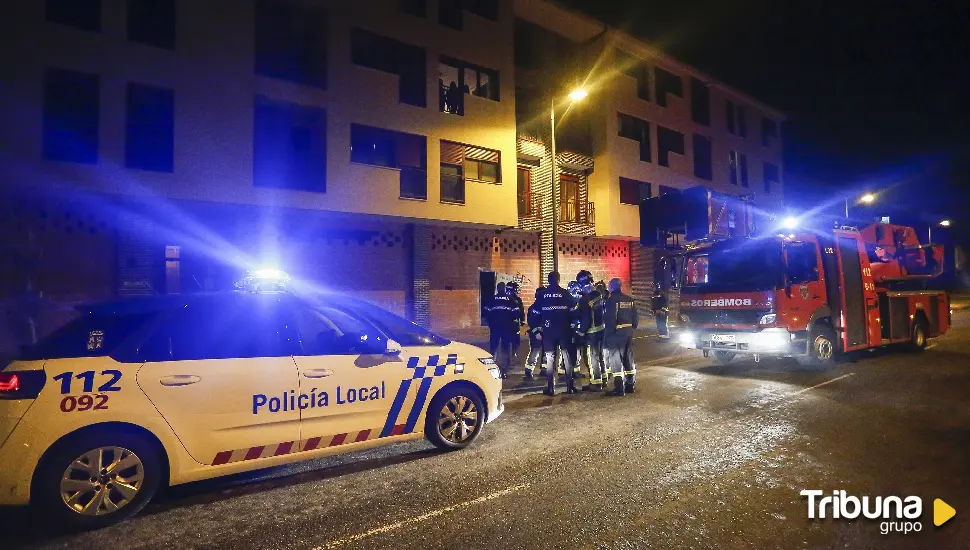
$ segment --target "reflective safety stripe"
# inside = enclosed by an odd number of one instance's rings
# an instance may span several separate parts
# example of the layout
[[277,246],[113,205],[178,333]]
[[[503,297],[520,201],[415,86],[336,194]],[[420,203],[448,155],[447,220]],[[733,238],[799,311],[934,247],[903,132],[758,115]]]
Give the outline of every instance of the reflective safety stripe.
[[600,325],[590,328],[587,332],[587,334],[591,334],[599,332],[605,330],[605,325]]
[[625,371],[624,370],[624,375],[634,375],[636,374],[636,370],[634,368],[633,370]]
[[616,326],[617,331],[618,330],[620,329],[632,327],[632,324],[620,324]]

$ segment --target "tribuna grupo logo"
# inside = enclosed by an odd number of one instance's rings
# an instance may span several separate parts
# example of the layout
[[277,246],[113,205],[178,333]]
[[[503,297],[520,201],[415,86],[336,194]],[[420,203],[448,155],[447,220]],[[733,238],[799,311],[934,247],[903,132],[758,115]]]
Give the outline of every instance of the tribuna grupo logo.
[[808,519],[856,519],[861,516],[869,519],[883,520],[880,524],[880,532],[885,535],[891,532],[905,533],[922,531],[922,524],[919,520],[923,510],[922,498],[916,496],[898,497],[899,496],[877,497],[864,496],[860,497],[849,495],[843,490],[833,490],[831,495],[826,496],[823,490],[801,490],[800,495],[808,498]]

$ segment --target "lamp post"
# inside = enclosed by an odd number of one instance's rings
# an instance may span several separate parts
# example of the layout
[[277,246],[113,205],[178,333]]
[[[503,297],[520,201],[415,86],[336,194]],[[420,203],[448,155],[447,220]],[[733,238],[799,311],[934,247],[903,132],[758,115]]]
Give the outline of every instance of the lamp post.
[[[858,198],[857,202],[861,202],[867,204],[872,204],[875,200],[875,195],[871,193],[867,193]],[[848,197],[844,197],[845,213],[845,218],[848,219],[849,217],[849,208]]]
[[[557,194],[556,153],[555,139],[556,125],[556,117],[555,113],[556,99],[554,96],[551,102],[550,114],[551,128],[551,159],[552,183],[551,187],[552,223],[552,239],[553,271],[558,272],[558,226],[557,219],[558,215]],[[578,88],[569,93],[568,96],[571,102],[579,101],[585,98],[588,94],[584,89]]]

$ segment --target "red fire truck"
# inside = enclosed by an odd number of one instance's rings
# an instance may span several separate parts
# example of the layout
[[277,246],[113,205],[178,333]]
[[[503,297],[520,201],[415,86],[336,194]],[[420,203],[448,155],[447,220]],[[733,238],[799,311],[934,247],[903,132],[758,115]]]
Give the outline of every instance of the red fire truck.
[[[806,363],[829,364],[838,353],[903,343],[913,350],[924,350],[928,339],[944,334],[950,325],[949,301],[945,291],[925,289],[943,270],[943,246],[920,244],[912,227],[873,222],[859,230],[843,220],[826,226],[773,232],[758,237],[738,236],[706,239],[677,251],[679,271],[679,341],[683,346],[699,349],[719,363],[727,363],[740,354],[752,357],[794,357]],[[746,220],[748,208],[743,204],[736,207],[735,219]],[[716,208],[708,206],[709,228],[717,218]]]

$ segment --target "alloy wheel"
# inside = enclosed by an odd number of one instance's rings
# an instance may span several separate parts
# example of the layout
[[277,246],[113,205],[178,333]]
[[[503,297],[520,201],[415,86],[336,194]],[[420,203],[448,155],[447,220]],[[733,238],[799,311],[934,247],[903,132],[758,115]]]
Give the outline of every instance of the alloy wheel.
[[131,502],[139,492],[144,481],[145,470],[141,459],[133,452],[124,448],[111,446],[93,449],[74,459],[64,472],[59,486],[62,500],[70,509],[79,514],[91,516],[100,516],[116,512]]
[[478,421],[478,411],[472,399],[459,395],[447,401],[439,414],[438,425],[439,432],[443,438],[453,443],[462,443],[473,435]]

